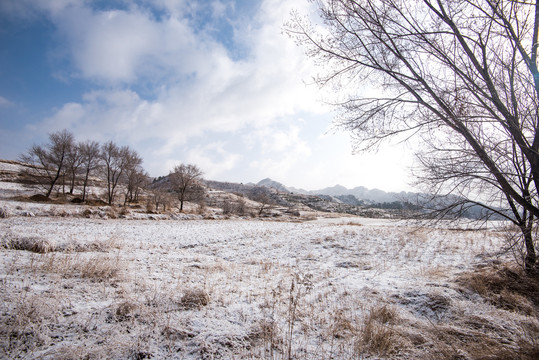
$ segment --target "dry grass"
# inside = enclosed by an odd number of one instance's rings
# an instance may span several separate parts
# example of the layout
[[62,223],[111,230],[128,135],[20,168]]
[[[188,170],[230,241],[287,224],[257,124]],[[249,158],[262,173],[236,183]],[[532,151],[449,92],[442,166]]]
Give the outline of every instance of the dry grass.
[[357,226],[359,227],[364,225],[358,222],[350,221],[343,223],[337,225],[342,226]]
[[512,268],[505,266],[497,266],[495,267],[485,267],[473,272],[465,274],[459,277],[458,282],[464,288],[475,292],[492,304],[503,309],[522,313],[526,315],[539,315],[539,277],[526,274],[526,272],[519,268]]
[[388,305],[373,307],[370,311],[364,318],[363,323],[359,330],[355,345],[355,351],[359,356],[367,354],[386,356],[397,353],[402,345],[402,341],[400,336],[392,327],[396,322],[398,318],[396,310]]
[[527,333],[521,331],[513,333],[508,329],[502,327],[492,326],[492,322],[487,319],[474,319],[474,327],[482,323],[482,328],[468,327],[458,323],[450,324],[430,324],[430,327],[418,329],[425,340],[419,346],[428,347],[428,352],[423,355],[426,360],[450,360],[459,359],[482,360],[512,360],[536,360],[539,350],[537,338],[539,334],[538,328]]
[[22,237],[10,236],[6,235],[0,242],[0,247],[7,249],[14,250],[22,250],[37,253],[43,254],[55,251],[56,248],[55,243],[49,240],[37,237]]
[[450,273],[451,269],[451,268],[443,266],[433,266],[429,265],[427,266],[422,266],[419,268],[418,275],[423,276],[423,277],[435,280],[436,279],[440,279],[447,278]]
[[101,240],[96,240],[91,242],[85,243],[77,243],[69,244],[63,248],[64,251],[69,252],[109,252],[115,250],[121,250],[123,245],[121,241],[118,236],[113,235],[108,238]]
[[184,309],[198,309],[208,305],[210,301],[210,298],[206,291],[201,289],[189,289],[184,292],[178,303],[179,306]]
[[72,278],[77,277],[90,280],[93,282],[98,282],[111,281],[119,276],[123,267],[121,262],[119,256],[103,255],[99,254],[86,257],[80,256],[77,254],[64,254],[52,253],[38,259],[30,265],[30,270],[39,271],[45,273],[56,274],[63,278]]
[[12,302],[13,307],[8,312],[0,316],[0,358],[10,358],[17,357],[21,354],[30,353],[36,349],[47,345],[51,340],[51,329],[53,325],[57,323],[58,316],[60,312],[60,304],[54,295],[47,296],[31,294],[27,292],[23,292],[18,295],[16,301]]

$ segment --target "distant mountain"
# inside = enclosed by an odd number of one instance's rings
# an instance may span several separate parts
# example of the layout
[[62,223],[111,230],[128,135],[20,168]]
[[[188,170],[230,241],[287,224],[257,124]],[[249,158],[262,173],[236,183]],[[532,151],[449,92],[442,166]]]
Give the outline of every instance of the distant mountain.
[[348,195],[354,195],[350,193],[350,190],[343,186],[339,185],[336,185],[332,187],[329,187],[319,190],[309,192],[313,194],[327,195],[331,196]]
[[260,181],[255,185],[259,186],[263,186],[277,190],[282,192],[289,193],[291,192],[287,187],[280,183],[269,178],[267,178]]
[[[281,183],[268,178],[266,178],[257,183],[256,186],[262,186],[286,193],[292,193],[308,195],[325,196],[329,196],[339,200],[344,203],[352,205],[368,203],[389,203],[399,201],[403,201],[417,198],[418,193],[404,192],[387,192],[377,189],[371,189],[361,186],[349,189],[341,185],[337,185],[318,190],[310,191],[285,186]],[[353,196],[354,198],[348,197],[346,196]]]
[[346,187],[339,185],[319,190],[311,191],[308,193],[315,195],[327,195],[337,197],[350,195],[354,196],[357,200],[375,203],[389,203],[397,201],[401,201],[417,197],[417,193],[405,192],[387,192],[377,189],[368,189],[362,186],[351,189],[347,189]]
[[342,203],[354,206],[362,206],[366,205],[364,200],[360,200],[358,199],[353,195],[339,195],[332,197],[334,198]]

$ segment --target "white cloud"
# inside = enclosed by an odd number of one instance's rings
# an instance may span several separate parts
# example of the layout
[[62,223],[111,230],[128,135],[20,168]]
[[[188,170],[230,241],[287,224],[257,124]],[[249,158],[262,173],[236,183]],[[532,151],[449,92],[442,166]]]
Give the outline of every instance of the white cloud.
[[14,105],[15,104],[4,97],[0,96],[0,107],[10,107]]
[[[235,31],[243,34],[244,45],[251,51],[247,58],[233,60],[226,48],[203,32],[195,33],[185,19],[169,15],[158,20],[148,11],[135,7],[126,11],[98,12],[83,6],[68,6],[63,11],[57,10],[53,18],[60,30],[69,40],[68,44],[75,64],[82,76],[100,84],[109,83],[101,89],[85,94],[78,106],[79,111],[71,127],[93,133],[96,128],[106,137],[108,132],[135,145],[147,138],[161,138],[160,147],[152,152],[166,157],[190,138],[211,131],[231,133],[248,125],[262,130],[277,120],[300,111],[319,112],[323,110],[317,101],[316,89],[306,87],[301,79],[308,76],[310,70],[300,49],[289,39],[281,34],[281,28],[294,2],[269,0],[262,4],[260,11],[252,23],[243,24]],[[74,104],[66,104],[48,119],[43,126],[57,128],[65,125],[65,113],[74,108]],[[154,82],[151,87],[156,96],[145,100],[135,89],[140,80]],[[163,4],[172,8],[177,4]],[[275,141],[287,141],[285,137]]]
[[212,17],[215,19],[221,18],[225,16],[226,16],[226,12],[229,7],[232,6],[231,3],[225,3],[221,1],[217,0],[213,0],[211,4],[212,12]]
[[268,128],[260,130],[254,133],[253,138],[247,140],[252,147],[252,141],[254,140],[259,148],[260,158],[256,160],[251,161],[250,167],[261,172],[265,172],[275,178],[284,177],[292,170],[296,167],[300,167],[301,163],[311,156],[311,149],[305,140],[300,138],[300,129],[296,126],[290,126],[284,130],[279,130],[275,128]]
[[[225,19],[233,29],[233,41],[241,47],[241,56],[222,42],[212,29],[195,28],[192,14],[197,14],[201,3],[184,0],[164,0],[127,3],[125,10],[101,11],[89,7],[87,1],[40,2],[48,14],[66,48],[61,51],[68,54],[73,68],[65,71],[89,83],[93,90],[83,94],[80,101],[61,105],[35,129],[43,133],[64,128],[72,129],[77,136],[103,141],[111,139],[132,146],[144,156],[145,164],[152,175],[164,175],[180,161],[199,164],[209,178],[224,175],[231,179],[237,174],[295,180],[292,184],[307,187],[306,182],[328,178],[349,184],[358,176],[357,157],[348,156],[349,147],[342,148],[347,154],[329,156],[335,149],[328,147],[321,151],[313,144],[318,136],[310,122],[311,114],[323,115],[326,125],[315,127],[324,131],[330,119],[327,109],[320,104],[318,88],[304,84],[314,73],[313,66],[296,44],[282,33],[282,27],[294,7],[307,14],[312,3],[301,0],[263,0],[254,16],[237,19]],[[235,12],[231,1],[213,1],[209,15],[231,15]],[[161,11],[158,17],[148,8],[148,4]],[[307,119],[303,122],[296,121],[298,114]]]
[[228,152],[229,151],[224,150],[224,142],[218,142],[194,147],[186,154],[186,163],[197,164],[203,171],[206,178],[213,179],[221,176],[228,171],[235,168],[242,157],[241,155]]

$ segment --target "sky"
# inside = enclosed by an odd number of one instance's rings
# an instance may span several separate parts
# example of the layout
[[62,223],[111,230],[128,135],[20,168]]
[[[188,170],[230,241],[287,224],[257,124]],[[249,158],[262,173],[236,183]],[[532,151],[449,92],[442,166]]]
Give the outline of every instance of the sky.
[[313,3],[305,0],[117,0],[1,0],[0,5],[0,158],[16,159],[32,145],[46,143],[50,132],[67,129],[73,132],[77,140],[113,141],[136,150],[144,160],[144,168],[152,176],[166,175],[179,163],[197,164],[208,179],[246,183],[256,182],[268,177],[292,187],[314,190],[338,184],[351,188],[361,186],[389,191],[412,190],[410,172],[412,150],[401,144],[389,144],[374,152],[354,154],[349,134],[336,128],[332,122],[336,111],[325,104],[327,90],[314,85],[312,79],[320,70],[282,29],[293,10],[316,20],[317,13]]

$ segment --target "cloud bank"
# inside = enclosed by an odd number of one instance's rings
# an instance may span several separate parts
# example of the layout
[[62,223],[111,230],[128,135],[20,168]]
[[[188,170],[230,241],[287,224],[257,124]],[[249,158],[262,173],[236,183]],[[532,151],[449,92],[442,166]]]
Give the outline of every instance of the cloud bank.
[[[183,1],[162,1],[132,5],[122,9],[95,9],[81,1],[57,1],[41,5],[41,9],[56,26],[57,35],[72,66],[70,76],[91,81],[96,89],[84,94],[80,102],[66,103],[36,127],[41,130],[48,129],[70,128],[76,133],[95,138],[110,138],[136,146],[152,139],[155,147],[143,154],[149,164],[154,156],[168,159],[160,164],[195,158],[192,150],[180,157],[177,151],[195,137],[203,136],[208,131],[232,135],[246,126],[265,132],[275,123],[294,117],[299,112],[320,112],[321,108],[315,88],[305,86],[304,79],[309,77],[312,69],[299,48],[280,31],[292,8],[307,6],[303,2],[268,0],[260,3],[252,18],[248,19],[242,13],[235,13],[233,3],[213,2],[211,16],[232,18],[225,20],[236,40],[246,52],[244,56],[236,58],[235,47],[226,47],[215,34],[215,29],[205,26],[198,9],[187,6]],[[276,153],[292,151],[277,141],[263,147]],[[305,143],[297,138],[296,156],[309,155]],[[258,161],[255,167],[270,163],[271,159]],[[297,136],[297,129],[280,137]],[[291,167],[293,160],[289,156],[285,160]],[[166,173],[163,167],[150,170]],[[237,160],[242,154],[231,154]],[[219,150],[215,154],[219,158]]]
[[[84,90],[75,101],[60,103],[39,121],[26,125],[25,131],[43,136],[49,132],[65,128],[72,130],[79,139],[111,140],[132,146],[145,158],[145,168],[154,176],[166,174],[179,162],[197,163],[209,178],[234,181],[255,181],[269,176],[293,186],[312,188],[330,185],[327,181],[339,182],[349,186],[357,184],[358,174],[346,135],[330,142],[319,138],[331,123],[331,113],[319,100],[322,96],[317,87],[306,85],[317,71],[300,48],[281,31],[292,10],[307,14],[315,13],[312,3],[302,0],[213,1],[209,0],[153,0],[96,2],[80,0],[4,0],[0,5],[0,12],[24,22],[46,19],[54,28],[48,56],[54,77],[68,86],[73,83],[84,83]],[[0,108],[12,104],[0,96]]]

